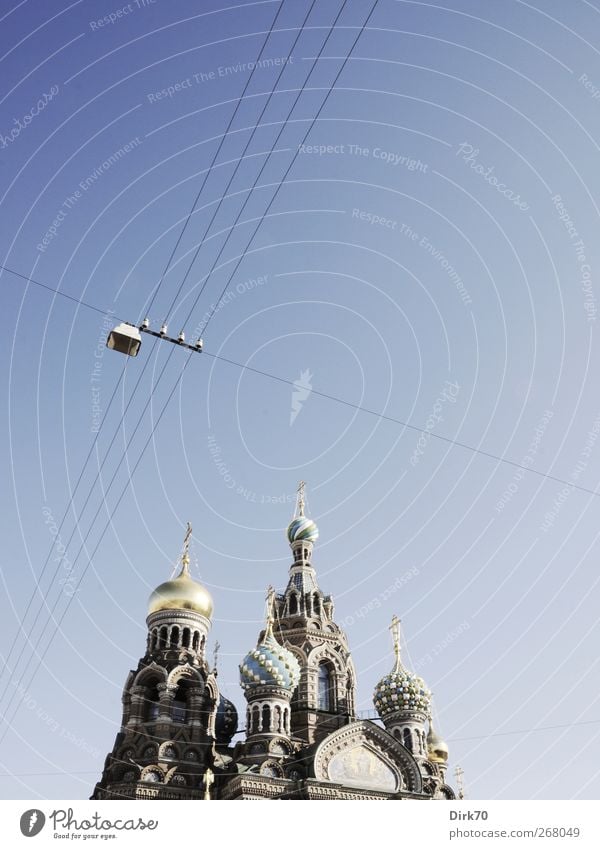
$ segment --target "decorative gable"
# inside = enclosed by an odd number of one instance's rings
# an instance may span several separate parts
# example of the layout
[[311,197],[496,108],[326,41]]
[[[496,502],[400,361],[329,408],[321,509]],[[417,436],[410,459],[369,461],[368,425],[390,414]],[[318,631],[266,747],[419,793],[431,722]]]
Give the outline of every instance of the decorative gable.
[[369,721],[361,721],[351,723],[332,733],[322,741],[315,752],[313,766],[315,778],[319,781],[326,781],[351,787],[360,787],[392,793],[407,791],[414,793],[423,793],[421,772],[413,756],[385,730]]

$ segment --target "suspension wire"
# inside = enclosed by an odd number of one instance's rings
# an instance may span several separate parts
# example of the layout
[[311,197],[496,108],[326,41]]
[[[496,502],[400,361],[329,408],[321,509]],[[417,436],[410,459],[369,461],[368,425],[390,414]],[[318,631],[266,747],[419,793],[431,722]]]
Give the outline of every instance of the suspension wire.
[[[61,530],[72,506],[89,461],[96,446],[103,426],[107,420],[114,400],[116,396],[120,385],[125,376],[129,360],[126,360],[114,388],[103,416],[83,464],[57,530],[57,537]],[[34,589],[28,601],[26,609],[19,621],[14,637],[8,652],[4,658],[4,664],[0,670],[0,681],[6,669],[10,672],[9,661],[20,635],[21,631],[29,642],[29,638],[24,629],[25,620],[38,593],[42,601],[41,610],[46,602],[40,586],[50,560],[55,543],[53,540],[40,574],[36,581]],[[107,316],[107,312],[42,283],[5,266],[0,264],[1,269],[71,301]],[[48,587],[49,590],[58,572],[60,561]],[[32,628],[36,627],[34,622]],[[23,647],[20,656],[22,656]]]
[[[4,665],[0,671],[0,680],[6,668],[7,670],[9,660],[20,633],[24,628],[24,623],[35,597],[38,592],[44,604],[45,603],[44,596],[41,592],[40,585],[49,562],[56,539],[59,535],[74,499],[97,441],[99,431],[109,411],[125,373],[128,363],[126,363],[115,386],[105,413],[97,432],[96,436],[91,445],[71,495],[63,516],[57,530],[55,539],[38,578],[36,580],[36,584],[28,602],[25,612],[19,621],[16,633],[8,652],[4,657]],[[54,577],[50,580],[49,589],[54,580],[58,571],[55,571]],[[32,627],[35,627],[35,621]]]
[[[311,389],[311,394],[330,400],[356,410],[376,417],[422,434],[428,434],[433,438],[507,465],[511,466],[561,484],[565,484],[574,489],[595,496],[600,496],[600,490],[593,490],[517,462],[502,455],[498,455],[472,446],[468,444],[434,432],[405,421],[316,389]],[[236,361],[223,356],[204,351],[203,355],[238,368],[290,386],[295,386],[295,381]]]
[[[331,94],[341,74],[373,12],[378,1],[376,0],[326,94],[316,114],[312,119],[302,141],[298,146],[283,176],[277,185],[274,193],[266,208],[259,218],[256,226],[238,260],[227,280],[206,321],[200,331],[200,335],[205,332],[223,296],[242,262],[262,223],[268,214],[296,160],[303,145],[319,117]],[[302,86],[299,90],[283,122],[273,143],[273,149],[282,135],[293,112],[308,83],[346,5],[348,0],[344,0]],[[251,197],[253,192],[270,160],[270,153],[263,163],[249,191],[228,235],[204,280],[199,295],[203,293]]]
[[[595,720],[579,721],[555,725],[532,727],[532,728],[501,732],[491,732],[488,734],[474,737],[446,738],[448,743],[464,742],[483,739],[488,739],[502,736],[519,735],[524,735],[540,731],[569,729],[577,727],[600,724],[600,719]],[[9,777],[58,776],[98,775],[98,770],[87,770],[85,771],[66,771],[44,772],[12,773],[13,772],[0,773],[0,778]],[[114,758],[115,762],[125,764],[131,767],[131,762],[118,758]],[[147,737],[154,740],[153,736],[140,732],[143,737]]]
[[[84,503],[79,513],[79,518],[81,519],[94,492],[95,485],[101,477],[102,471],[128,411],[148,365],[155,347],[159,340],[155,338],[150,355],[145,361],[123,413],[116,427],[108,447],[105,452],[95,477],[89,489]],[[76,562],[82,550],[85,546],[85,541],[91,532],[96,519],[109,492],[115,480],[119,470],[119,466],[126,455],[129,446],[136,434],[152,399],[152,392],[149,397],[140,415],[112,477],[108,487],[103,494],[103,499],[89,527],[88,532],[83,540],[75,562]],[[54,611],[60,599],[60,594],[56,600],[54,605],[51,610],[43,595],[41,604],[34,619],[31,630],[34,630],[45,607],[49,611],[50,615],[42,629],[42,637],[45,632],[48,623],[52,620]],[[198,253],[199,247],[189,265],[183,281],[171,302],[169,309],[170,312],[181,291]],[[157,388],[164,374],[174,352],[172,348],[165,362],[154,385],[153,392]],[[8,661],[18,639],[20,631],[24,632],[23,621],[21,621],[6,660],[5,668],[8,668]],[[26,634],[26,640],[22,644],[20,652],[14,665],[17,666],[21,658],[26,650],[28,645],[35,649],[29,637]],[[315,4],[316,0],[313,1],[297,35],[292,48],[293,50],[298,41],[310,13]],[[64,548],[68,548],[78,530],[79,530],[77,521]],[[54,543],[50,549],[40,576],[40,581],[43,576],[48,565],[54,545]],[[59,560],[49,585],[50,590],[60,570],[61,561]],[[198,246],[200,247],[220,207],[220,203],[215,214],[206,228]],[[191,309],[188,314],[188,319],[195,308],[202,293],[202,289],[198,294]],[[273,88],[269,97],[261,114],[261,119],[274,91]],[[31,608],[31,603],[35,597],[38,586],[36,586],[29,604],[27,610]],[[244,154],[254,135],[256,129],[256,125],[246,146]],[[239,166],[239,159],[237,165],[228,185],[227,189],[232,181]],[[281,71],[275,83],[276,86],[281,76]],[[252,71],[258,66],[258,59]],[[59,529],[59,533],[64,521],[65,515]],[[44,285],[43,288],[50,288]],[[344,5],[348,1],[344,0]]]
[[[166,265],[150,302],[151,307],[164,280],[174,256],[188,225],[227,136],[265,50],[267,44],[284,5],[285,0],[281,1],[264,40],[256,61],[246,82],[207,171]],[[25,634],[24,629],[24,622],[37,594],[41,596],[43,604],[41,604],[31,629],[34,629],[44,605],[48,606],[40,589],[40,585],[50,561],[54,547],[53,541],[24,613],[20,620],[13,640],[0,673],[0,681],[6,668],[10,670],[9,662],[21,632]],[[89,461],[99,438],[102,427],[108,416],[120,384],[126,372],[128,361],[126,361],[113,392],[80,472],[58,528],[57,535],[61,531],[80,485]],[[103,468],[129,408],[139,386],[156,345],[159,340],[155,339],[149,358],[145,361],[126,406],[117,425],[90,489],[80,516],[81,517]],[[53,289],[45,284],[0,265],[1,269],[31,282],[38,287],[54,292],[71,301],[106,315],[106,310],[102,310],[63,292]],[[60,559],[49,585],[49,590],[54,582],[60,568]],[[170,312],[183,287],[182,282],[169,308]],[[70,543],[77,529],[77,520],[68,544]],[[19,661],[26,646],[25,642],[15,666]]]
[[[193,266],[219,212],[230,188],[236,176],[266,112],[286,67],[285,63],[283,64],[268,96],[246,142],[243,150],[213,212],[209,222],[200,239],[175,297],[169,309],[169,313],[180,294],[191,272]],[[203,283],[199,294],[202,295],[208,280],[239,221],[246,204],[244,203],[227,235],[219,253]],[[295,48],[303,32],[309,17],[317,0],[313,0],[304,18],[293,43],[289,50],[290,56]],[[248,192],[246,200],[250,197],[266,165],[274,151],[281,134],[281,131],[273,143],[256,180]],[[310,76],[322,52],[322,48],[311,68],[299,92],[303,92]],[[341,9],[332,25],[331,33],[347,1],[344,0]],[[291,111],[284,120],[283,125],[288,121]]]
[[[103,539],[112,522],[113,517],[129,487],[134,475],[157,428],[183,376],[193,354],[191,351],[149,435],[121,493],[110,513],[108,519],[92,552],[88,557],[88,561],[76,586],[58,620],[54,618],[53,614],[61,598],[59,594],[50,611],[50,615],[45,624],[35,646],[31,644],[34,655],[38,657],[38,661],[26,686],[30,687],[47,653],[60,629],[61,625]],[[25,665],[1,719],[5,723],[5,727],[0,736],[0,744],[2,743],[18,710],[18,703],[9,720],[7,716],[27,670],[27,665]],[[73,563],[73,567],[79,558],[96,519],[105,503],[101,502],[99,507],[86,534]],[[46,642],[42,655],[38,654],[38,650],[50,621],[54,621],[55,627]]]
[[[260,51],[240,96],[236,101],[236,105],[218,145],[209,167],[205,174],[200,187],[169,257],[158,284],[145,311],[147,315],[152,308],[159,290],[168,271],[172,261],[185,233],[202,194],[209,176],[213,169],[226,139],[237,115],[239,109],[261,60],[265,49],[284,5],[285,0],[281,0],[280,4],[262,45]],[[164,319],[166,323],[174,303],[177,299],[185,282],[185,277]],[[206,231],[201,241],[206,237]]]
[[[130,476],[113,509],[109,515],[109,519],[102,532],[94,550],[88,559],[88,562],[80,579],[77,586],[81,583],[102,540],[123,497],[139,464],[172,397],[183,376],[192,355],[193,351],[188,357],[172,390],[167,399],[167,401],[154,425]],[[56,623],[56,627],[49,640],[44,651],[37,664],[30,679],[28,687],[30,686],[57,632],[72,601],[74,594],[69,599],[69,600],[57,624],[53,616],[55,610],[61,598],[60,593],[50,611],[50,615],[43,627],[42,632],[38,641],[38,646],[46,630],[47,625],[51,620]],[[101,509],[105,504],[105,499],[111,486],[114,481],[119,470],[120,460],[108,488],[105,493],[102,501],[83,540],[76,557],[73,566],[77,562]],[[377,4],[378,0],[375,1],[369,14],[365,20],[356,38],[337,75],[333,84],[337,81],[363,31],[367,24]],[[151,401],[153,389],[141,415],[125,447],[123,456],[126,456],[128,448],[136,433],[145,412]],[[345,0],[333,23],[321,50],[314,61],[313,69],[319,59],[323,49],[330,37],[343,8],[345,7],[347,0]],[[311,130],[331,92],[331,88],[327,93],[325,98],[317,114],[313,120],[304,138],[306,138]],[[6,710],[8,712],[16,694],[18,687],[23,679],[26,670],[24,670],[9,701]],[[174,347],[170,352],[160,374],[155,386],[157,386],[167,366],[174,351]],[[5,719],[6,727],[0,738],[0,743],[2,742],[9,728],[9,724],[14,716],[18,708],[18,704],[10,720]],[[251,237],[245,250],[247,250],[258,230],[266,212],[260,220]],[[202,289],[198,294],[188,314],[188,319],[195,308],[202,293]],[[31,640],[27,637],[27,643],[33,648],[34,654],[37,654],[36,646],[33,646]],[[269,207],[280,190],[282,183],[280,183],[277,188]],[[305,85],[312,72],[312,68],[304,84]],[[291,167],[287,169],[284,181]],[[297,152],[292,161],[296,160]],[[47,602],[45,607],[49,608]]]
[[[166,408],[166,404],[157,421],[149,438],[150,439],[151,439],[154,432],[154,431],[158,425]],[[110,523],[110,519],[109,517],[109,522],[105,528],[99,540],[95,550],[94,549],[94,554],[103,538],[104,534],[105,533],[107,528]],[[148,440],[142,452],[142,454],[138,460],[135,467],[134,468],[134,473],[138,466],[142,456],[149,443],[149,440]],[[188,358],[180,376],[177,381],[176,386],[178,385],[180,381],[183,374],[183,372],[187,366],[188,362],[189,364],[190,357],[188,357]],[[118,501],[117,504],[113,510],[111,516],[112,516],[117,508],[124,494],[125,490],[121,493],[121,496]],[[171,393],[168,398],[167,403],[169,402],[175,388],[175,386],[173,390]],[[65,610],[61,619],[59,623],[59,628],[66,611],[67,610]],[[40,660],[40,664],[45,655],[45,651],[44,654]],[[70,603],[70,601],[67,606],[68,609],[68,607]],[[128,485],[128,483],[125,488],[126,489]],[[314,120],[316,121],[316,116]],[[281,183],[279,187],[280,189],[281,185]],[[37,668],[39,668],[39,663]],[[86,566],[86,570],[87,572],[87,568]],[[54,636],[55,635],[53,635],[52,640]],[[373,10],[372,8],[371,13]],[[364,29],[364,24],[363,27]],[[91,532],[91,527],[90,530]],[[87,539],[87,534],[86,537]],[[85,544],[85,539],[84,542]],[[81,548],[80,551],[81,553]],[[89,562],[88,565],[89,567]],[[35,676],[35,671],[34,674]]]
[[[116,467],[108,486],[103,493],[103,497],[90,524],[73,563],[73,569],[86,545],[86,541],[94,526],[96,520],[106,501],[108,495],[120,470],[120,464],[126,456],[129,448],[145,416],[147,410],[152,400],[152,395],[156,390],[169,364],[175,349],[172,347],[150,394],[140,414]],[[132,402],[155,347],[159,340],[155,339],[151,354],[146,360],[121,418],[113,434],[112,438],[101,462],[97,473],[89,489],[88,494],[78,516],[81,519],[93,494],[95,485],[100,478],[104,466],[113,445],[121,428],[123,421]],[[32,632],[45,608],[49,611],[49,615],[44,624],[38,642],[42,639],[50,622],[54,621],[54,612],[60,601],[60,593],[56,598],[51,609],[44,597],[31,627]],[[25,634],[26,638],[22,645],[20,652],[14,665],[17,666],[29,645],[36,654],[36,648],[29,637]],[[198,293],[188,313],[186,320],[191,316],[203,292],[202,288]],[[77,521],[64,548],[67,550],[79,528]],[[61,565],[59,559],[48,589],[53,585]],[[319,54],[320,55],[339,17],[338,13]],[[44,568],[46,568],[52,552],[52,545]],[[309,71],[304,84],[308,82],[311,72]],[[195,259],[194,255],[190,264],[190,269]],[[16,632],[15,644],[20,631]],[[344,8],[347,0],[345,0],[340,10]],[[314,60],[314,67],[319,57]],[[9,705],[12,700],[9,696]],[[309,10],[314,6],[314,1]],[[177,296],[172,301],[172,305]],[[189,357],[185,365],[189,362]],[[4,697],[0,697],[1,702]]]
[[[406,428],[419,433],[428,434],[434,439],[462,448],[470,452],[522,470],[561,484],[569,486],[573,489],[595,496],[600,496],[600,490],[593,490],[528,466],[523,465],[504,456],[495,454],[440,434],[430,431],[408,422],[363,406],[323,391],[312,389],[310,393]],[[236,361],[226,357],[203,350],[204,356],[235,367],[243,371],[247,371],[286,385],[294,386],[293,380]],[[82,301],[77,302],[83,306],[99,312],[104,312],[96,307]],[[26,280],[32,280],[4,266],[0,265],[0,269],[16,274]],[[59,295],[64,293],[45,285],[46,289]]]
[[[276,189],[274,194],[262,215],[245,248],[241,254],[231,274],[214,305],[202,330],[205,331],[214,315],[218,305],[226,290],[242,262],[260,227],[262,222],[267,215],[279,193],[314,125],[318,119],[355,48],[361,36],[369,22],[379,1],[375,0],[346,56],[326,94],[316,114],[310,124],[290,163]],[[340,15],[345,5],[345,0],[336,19]],[[324,44],[329,40],[332,31],[331,29]],[[295,101],[292,110],[298,101],[301,91]],[[283,131],[283,125],[275,143]],[[317,62],[320,57],[323,47],[317,57]]]
[[100,308],[83,301],[60,290],[53,288],[46,284],[25,275],[17,271],[2,264],[0,264],[0,270],[5,271],[28,282],[71,301],[82,306],[106,316],[108,310]]

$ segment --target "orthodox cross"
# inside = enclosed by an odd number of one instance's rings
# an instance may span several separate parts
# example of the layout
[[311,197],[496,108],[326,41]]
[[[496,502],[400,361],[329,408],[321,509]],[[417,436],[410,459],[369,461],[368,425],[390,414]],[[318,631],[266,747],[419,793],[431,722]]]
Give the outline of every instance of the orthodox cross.
[[464,770],[458,764],[455,769],[455,775],[457,784],[458,794],[459,799],[465,799],[464,788]]
[[392,632],[392,637],[394,646],[394,650],[396,659],[396,666],[400,665],[401,661],[400,652],[400,621],[394,613],[390,627],[390,631]]
[[187,526],[186,533],[184,538],[182,555],[181,557],[181,561],[185,571],[189,571],[189,565],[190,561],[189,552],[190,543],[192,535],[192,526],[190,522],[187,522]]
[[299,483],[297,491],[297,496],[296,515],[300,517],[304,517],[305,509],[305,494],[306,482],[302,480]]
[[270,585],[267,590],[266,603],[266,616],[267,632],[271,634],[274,622],[275,596],[275,589]]

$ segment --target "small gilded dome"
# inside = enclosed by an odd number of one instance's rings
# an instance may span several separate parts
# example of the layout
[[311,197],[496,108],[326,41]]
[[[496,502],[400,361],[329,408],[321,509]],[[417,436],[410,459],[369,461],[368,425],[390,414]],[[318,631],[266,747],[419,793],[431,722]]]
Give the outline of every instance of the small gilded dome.
[[298,516],[292,520],[287,529],[287,536],[290,544],[299,541],[305,541],[314,543],[318,539],[319,533],[316,523],[310,518],[303,516]]
[[233,703],[221,694],[217,708],[215,724],[215,734],[217,743],[228,745],[238,729],[238,716],[237,711]]
[[179,609],[190,610],[209,619],[213,611],[213,602],[209,593],[203,585],[191,578],[186,563],[176,578],[160,584],[151,594],[148,605],[148,615],[152,614],[162,610]]
[[447,744],[442,739],[435,731],[431,722],[427,738],[428,759],[434,763],[446,763],[448,760],[449,752]]
[[255,686],[272,685],[286,689],[292,692],[296,687],[300,678],[300,670],[298,662],[293,653],[279,644],[273,635],[269,627],[263,641],[253,650],[248,653],[240,666],[240,682],[243,689],[248,690]]
[[427,715],[430,713],[431,694],[422,678],[399,666],[386,676],[377,684],[374,694],[374,705],[382,719],[389,715],[401,710],[406,711],[412,711]]

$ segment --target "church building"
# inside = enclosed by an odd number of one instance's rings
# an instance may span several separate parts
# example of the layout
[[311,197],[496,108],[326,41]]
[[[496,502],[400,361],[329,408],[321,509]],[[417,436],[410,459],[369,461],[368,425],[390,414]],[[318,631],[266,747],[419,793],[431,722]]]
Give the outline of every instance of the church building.
[[292,555],[287,585],[281,594],[269,589],[265,628],[240,665],[240,683],[247,704],[243,731],[239,731],[236,707],[219,693],[217,674],[206,659],[206,643],[213,611],[211,595],[189,572],[190,525],[186,536],[178,576],[158,586],[149,599],[146,650],[136,669],[130,672],[124,686],[122,724],[91,799],[321,799],[455,799],[455,792],[446,782],[448,748],[432,727],[432,696],[422,678],[406,669],[401,658],[399,621],[395,616],[392,622],[395,658],[391,669],[375,687],[374,704],[378,719],[359,719],[355,709],[356,676],[346,636],[335,621],[333,598],[320,590],[312,558],[318,531],[316,523],[305,515],[304,487],[301,483],[294,517],[286,532]]

